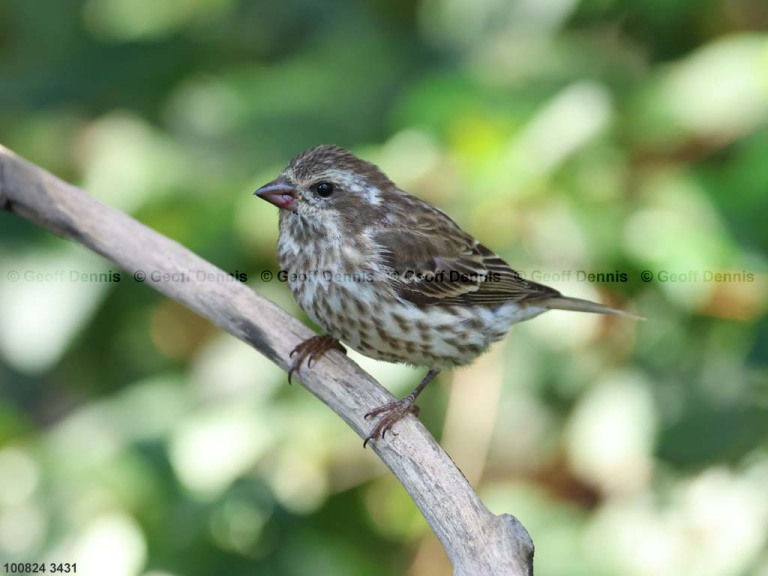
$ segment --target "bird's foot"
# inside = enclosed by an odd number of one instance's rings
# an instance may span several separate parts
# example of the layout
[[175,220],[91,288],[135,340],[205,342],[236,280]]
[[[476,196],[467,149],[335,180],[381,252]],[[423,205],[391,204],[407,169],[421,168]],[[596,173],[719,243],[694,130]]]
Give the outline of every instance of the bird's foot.
[[307,359],[307,367],[311,368],[313,363],[317,361],[327,352],[332,349],[337,349],[346,355],[346,348],[336,339],[328,335],[316,335],[302,342],[295,347],[290,354],[290,358],[294,358],[288,373],[288,380],[290,385],[294,371],[299,371],[305,359]]
[[402,399],[385,404],[365,414],[365,419],[374,418],[381,415],[380,419],[364,442],[363,446],[366,447],[369,441],[381,438],[383,438],[387,431],[391,431],[393,425],[411,413],[418,417],[419,408],[415,403],[415,398],[410,395]]

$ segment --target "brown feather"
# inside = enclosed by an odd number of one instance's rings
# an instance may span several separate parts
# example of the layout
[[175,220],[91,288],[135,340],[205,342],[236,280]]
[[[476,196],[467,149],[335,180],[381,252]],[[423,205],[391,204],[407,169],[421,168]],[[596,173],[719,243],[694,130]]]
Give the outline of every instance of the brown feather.
[[510,301],[529,302],[561,296],[557,290],[524,279],[497,255],[465,232],[447,215],[423,201],[397,189],[397,206],[405,205],[405,213],[395,218],[396,225],[387,227],[375,232],[372,239],[382,248],[383,261],[393,272],[396,281],[396,291],[401,298],[420,305],[475,305],[496,306]]

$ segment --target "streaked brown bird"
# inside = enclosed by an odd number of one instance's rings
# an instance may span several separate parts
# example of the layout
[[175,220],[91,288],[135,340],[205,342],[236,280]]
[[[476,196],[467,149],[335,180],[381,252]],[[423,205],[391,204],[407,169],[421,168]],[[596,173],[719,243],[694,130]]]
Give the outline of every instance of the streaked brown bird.
[[415,389],[402,399],[368,411],[366,418],[380,417],[364,444],[381,437],[409,412],[418,415],[416,398],[440,371],[470,363],[493,343],[503,338],[513,324],[554,309],[637,316],[590,301],[564,296],[553,288],[524,279],[501,258],[460,228],[448,215],[424,201],[399,189],[378,167],[337,146],[321,145],[298,154],[275,180],[258,189],[254,194],[279,207],[278,261],[297,304],[326,332],[305,341],[292,350],[294,360],[288,379],[307,360],[308,368],[332,347],[345,351],[340,341],[367,356],[386,361],[428,367],[428,372]]

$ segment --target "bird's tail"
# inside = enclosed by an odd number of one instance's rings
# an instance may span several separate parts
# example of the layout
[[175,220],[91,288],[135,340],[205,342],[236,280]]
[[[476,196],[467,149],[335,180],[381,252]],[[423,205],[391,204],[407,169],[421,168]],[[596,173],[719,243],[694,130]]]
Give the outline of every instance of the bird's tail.
[[556,296],[536,303],[538,305],[542,305],[549,309],[553,309],[606,314],[620,315],[637,320],[646,320],[643,316],[638,315],[625,311],[613,308],[597,303],[588,300],[563,296]]

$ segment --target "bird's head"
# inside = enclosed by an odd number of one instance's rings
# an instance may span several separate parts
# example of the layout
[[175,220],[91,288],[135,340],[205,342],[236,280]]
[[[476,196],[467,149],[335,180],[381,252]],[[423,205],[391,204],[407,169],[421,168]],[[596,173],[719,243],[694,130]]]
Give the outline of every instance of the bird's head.
[[378,167],[355,156],[344,149],[333,145],[321,145],[306,150],[295,157],[278,178],[256,190],[255,195],[277,206],[282,210],[296,213],[308,221],[319,219],[330,221],[343,217],[365,218],[364,209],[381,206],[384,201],[383,195],[395,186]]

